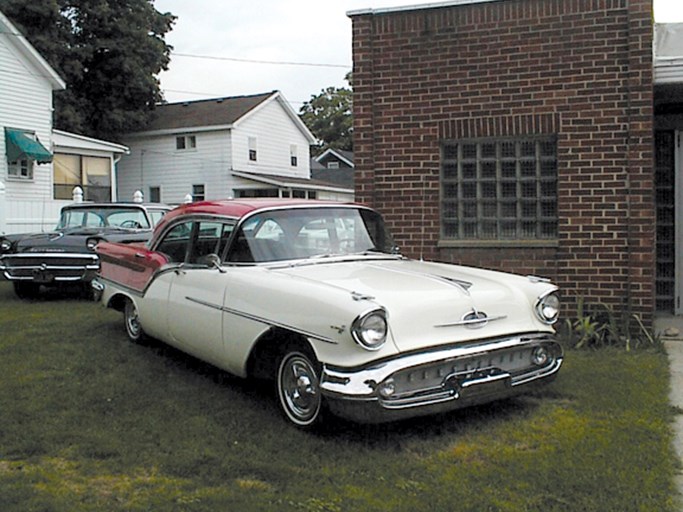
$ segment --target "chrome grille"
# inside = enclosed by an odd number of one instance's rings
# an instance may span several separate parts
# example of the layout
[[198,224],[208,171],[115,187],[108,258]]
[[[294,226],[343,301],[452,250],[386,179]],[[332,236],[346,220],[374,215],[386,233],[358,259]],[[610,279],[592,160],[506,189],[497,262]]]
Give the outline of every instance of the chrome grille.
[[[397,371],[390,377],[393,382],[394,392],[390,397],[381,398],[382,405],[387,408],[403,408],[457,399],[461,391],[467,392],[467,388],[477,389],[483,385],[500,389],[508,388],[534,380],[555,371],[559,366],[558,359],[552,344],[534,343],[499,350],[492,352],[481,352],[462,357],[438,361]],[[532,361],[533,350],[542,345],[546,346],[553,355],[545,366],[537,366]]]
[[48,280],[65,281],[81,279],[88,272],[96,272],[99,268],[99,261],[97,256],[93,254],[82,253],[22,253],[6,255],[0,258],[0,269],[8,280],[30,280],[36,278],[39,274],[47,276]]

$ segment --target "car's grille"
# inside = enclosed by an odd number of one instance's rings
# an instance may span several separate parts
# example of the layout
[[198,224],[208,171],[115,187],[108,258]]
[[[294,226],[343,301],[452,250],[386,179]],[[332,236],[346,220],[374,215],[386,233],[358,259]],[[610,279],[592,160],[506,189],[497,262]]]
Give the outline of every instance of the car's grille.
[[450,360],[443,360],[399,371],[392,375],[394,391],[390,397],[386,397],[381,400],[383,406],[389,408],[402,408],[455,399],[459,393],[467,388],[508,388],[555,372],[559,365],[551,344],[548,347],[552,355],[546,364],[539,366],[532,362],[533,351],[539,344],[526,345],[502,349],[492,352],[483,352]]
[[99,264],[97,256],[93,254],[65,253],[23,253],[7,255],[0,258],[0,269],[8,280],[34,280],[43,282],[58,281],[75,281],[81,279],[88,273],[93,273],[98,270]]

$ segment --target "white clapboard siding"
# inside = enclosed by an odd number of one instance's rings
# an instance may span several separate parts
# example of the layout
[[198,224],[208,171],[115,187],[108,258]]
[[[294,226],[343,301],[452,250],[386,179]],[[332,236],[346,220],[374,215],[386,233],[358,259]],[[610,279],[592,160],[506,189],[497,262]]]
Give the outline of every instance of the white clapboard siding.
[[49,200],[45,201],[31,200],[13,200],[7,202],[6,207],[8,229],[6,233],[16,233],[39,232],[50,231],[54,230],[59,219],[60,210],[63,205],[69,204],[69,201],[61,201]]
[[[266,103],[236,122],[231,129],[194,128],[191,132],[180,129],[174,134],[139,134],[123,141],[130,149],[130,154],[123,156],[118,166],[117,183],[120,197],[129,197],[138,189],[149,199],[149,187],[160,187],[162,201],[172,205],[182,203],[187,195],[192,193],[192,185],[204,185],[206,199],[220,199],[232,197],[236,187],[248,184],[245,180],[233,177],[232,171],[248,172],[302,178],[310,178],[310,164],[309,141],[279,102],[274,100]],[[176,150],[176,137],[180,135],[195,135],[197,148]],[[248,142],[251,136],[257,139],[257,162],[250,162]],[[297,166],[291,166],[291,148],[294,144],[297,148]]]
[[207,199],[227,198],[231,177],[230,130],[196,132],[192,134],[196,137],[196,149],[176,150],[176,135],[158,135],[125,140],[125,144],[130,148],[130,154],[122,157],[118,165],[117,173],[119,198],[131,197],[136,190],[141,190],[148,200],[150,187],[161,187],[161,201],[171,204],[180,204],[187,194],[191,194],[193,185],[204,185]]
[[52,164],[35,165],[33,179],[27,180],[8,178],[4,127],[23,129],[34,132],[45,147],[52,151],[51,131],[52,121],[52,85],[44,70],[35,66],[19,51],[12,34],[4,34],[0,35],[0,68],[2,75],[0,82],[0,178],[5,186],[3,217],[1,224],[5,232],[14,233],[39,228],[48,224],[53,227],[56,222],[55,209],[60,210],[57,205],[52,204]]
[[[233,130],[233,139],[234,161],[235,170],[246,172],[303,178],[310,178],[309,142],[301,131],[285,111],[278,101],[270,101],[264,105],[256,112],[246,116],[238,122]],[[257,162],[249,161],[249,137],[255,137],[257,142]],[[291,166],[290,148],[293,144],[297,146],[297,167]]]

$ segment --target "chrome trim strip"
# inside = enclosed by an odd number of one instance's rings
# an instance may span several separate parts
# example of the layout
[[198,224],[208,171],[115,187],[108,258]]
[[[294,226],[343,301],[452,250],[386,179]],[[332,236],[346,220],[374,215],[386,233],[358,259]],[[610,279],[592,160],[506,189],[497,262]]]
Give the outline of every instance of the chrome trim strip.
[[4,260],[16,258],[19,259],[28,259],[32,258],[41,259],[39,258],[48,259],[88,259],[96,262],[98,259],[97,255],[86,253],[71,253],[49,252],[35,252],[33,253],[13,253],[0,256],[0,260]]
[[43,271],[62,270],[72,270],[76,271],[81,270],[98,270],[100,265],[93,264],[73,266],[61,265],[53,265],[41,264],[39,265],[31,265],[3,267],[4,270],[10,270],[14,271],[21,270],[39,270]]
[[185,297],[188,301],[207,307],[244,318],[268,325],[272,327],[276,327],[281,328],[295,332],[309,338],[316,339],[323,342],[338,345],[338,341],[328,337],[300,329],[287,324],[274,321],[248,313],[198,299],[191,297]]
[[[482,342],[460,346],[429,352],[406,355],[383,361],[368,367],[347,369],[324,366],[322,374],[321,385],[322,391],[338,398],[365,399],[373,397],[374,387],[395,373],[401,371],[443,361],[454,360],[465,357],[472,357],[478,354],[486,354],[505,349],[518,348],[539,343],[551,343],[559,347],[553,335],[549,334],[520,335],[495,341]],[[557,358],[561,365],[562,356]],[[539,377],[529,377],[534,379]]]
[[481,324],[485,324],[491,321],[506,319],[508,315],[500,315],[498,316],[493,316],[480,319],[467,320],[463,320],[456,322],[444,324],[438,324],[433,327],[440,328],[462,326]]
[[[46,283],[41,281],[40,284],[48,285],[55,282],[69,282],[80,281],[84,279],[84,276],[71,276],[67,277],[61,276],[53,276],[52,280]],[[36,279],[32,276],[25,276],[27,277],[15,276],[9,275],[6,271],[3,274],[6,280],[14,282],[15,281],[33,281]]]

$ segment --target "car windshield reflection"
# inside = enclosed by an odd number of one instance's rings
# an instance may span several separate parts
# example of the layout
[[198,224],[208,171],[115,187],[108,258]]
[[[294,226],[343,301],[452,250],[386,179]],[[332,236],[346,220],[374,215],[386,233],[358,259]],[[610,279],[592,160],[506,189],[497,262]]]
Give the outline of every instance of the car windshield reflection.
[[64,229],[80,227],[91,227],[95,228],[108,227],[115,227],[133,229],[150,229],[151,227],[145,213],[141,209],[125,208],[107,208],[99,207],[92,209],[81,208],[75,209],[63,209],[57,229]]
[[380,216],[373,211],[353,208],[302,208],[287,210],[275,210],[254,215],[243,223],[236,237],[228,258],[230,262],[256,263],[313,258],[317,259],[338,256],[377,253],[395,254],[395,245]]

